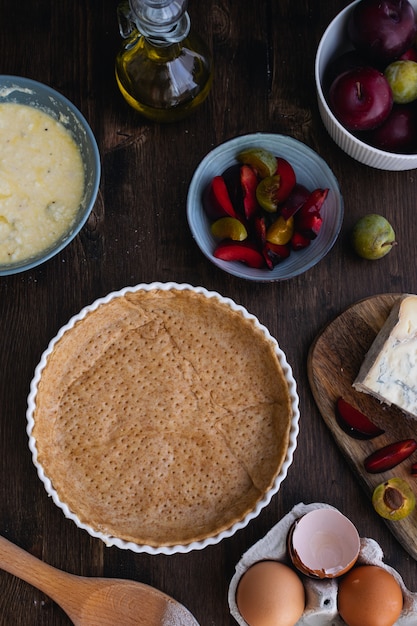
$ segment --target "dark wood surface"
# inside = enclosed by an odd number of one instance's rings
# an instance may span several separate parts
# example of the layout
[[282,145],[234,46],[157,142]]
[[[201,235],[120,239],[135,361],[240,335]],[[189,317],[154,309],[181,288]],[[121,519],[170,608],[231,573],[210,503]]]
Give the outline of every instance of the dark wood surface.
[[[399,571],[410,590],[416,590],[417,565],[373,511],[370,501],[334,441],[318,411],[308,384],[307,355],[314,338],[328,322],[357,300],[380,293],[417,292],[416,241],[416,171],[393,173],[370,169],[350,159],[332,142],[319,119],[314,88],[314,56],[321,35],[331,18],[348,3],[344,0],[274,0],[235,2],[231,0],[190,0],[189,11],[194,27],[203,34],[214,53],[216,72],[211,95],[194,116],[173,125],[153,125],[137,115],[122,99],[114,80],[114,58],[121,44],[116,17],[116,0],[22,0],[18,5],[10,0],[0,0],[0,73],[26,76],[50,85],[68,97],[84,114],[97,137],[102,159],[102,178],[97,203],[82,233],[59,255],[34,271],[0,278],[1,326],[0,349],[0,533],[52,565],[77,574],[129,578],[148,583],[175,597],[192,611],[202,626],[232,626],[227,603],[228,585],[240,556],[298,502],[329,502],[351,518],[362,536],[374,537],[381,545],[387,562]],[[267,326],[285,352],[297,379],[301,411],[300,432],[294,461],[279,493],[255,521],[221,544],[190,554],[167,556],[139,555],[107,547],[68,521],[47,496],[34,470],[27,444],[25,410],[30,381],[41,354],[61,326],[82,307],[110,291],[141,282],[156,281],[186,282],[210,288],[241,303]],[[195,167],[211,148],[233,136],[258,131],[285,133],[305,142],[325,158],[339,179],[345,203],[345,217],[340,237],[327,257],[305,274],[285,283],[261,284],[247,283],[219,271],[204,258],[190,235],[185,212],[187,189]],[[71,622],[48,597],[9,575],[0,572],[0,625],[64,626]],[[384,260],[368,263],[352,255],[346,238],[356,218],[370,212],[380,212],[393,222],[399,244]]]

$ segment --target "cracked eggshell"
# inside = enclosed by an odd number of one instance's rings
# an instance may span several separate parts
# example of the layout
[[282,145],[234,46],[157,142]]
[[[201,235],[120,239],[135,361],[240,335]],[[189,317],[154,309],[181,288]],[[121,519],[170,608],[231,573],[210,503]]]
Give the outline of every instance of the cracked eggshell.
[[[299,503],[285,516],[260,540],[245,552],[236,566],[236,571],[229,585],[228,598],[230,613],[240,626],[249,626],[240,614],[236,602],[236,592],[239,581],[243,574],[250,566],[259,561],[268,559],[277,560],[290,565],[287,549],[287,540],[288,534],[295,521],[310,511],[324,508],[338,511],[334,507],[323,503],[315,503],[309,504]],[[304,612],[295,626],[346,626],[338,614],[337,607],[338,578],[317,579],[301,575],[306,593],[306,604]],[[404,606],[396,626],[417,626],[417,592],[412,592],[407,589],[399,573],[383,562],[383,551],[377,542],[370,538],[360,538],[360,549],[357,564],[373,564],[384,568],[392,574],[400,584],[404,598]]]
[[288,551],[293,564],[301,573],[318,579],[339,577],[352,568],[358,557],[360,549],[360,538],[357,530],[353,523],[339,511],[329,508],[320,508],[309,512],[294,522],[288,536]]

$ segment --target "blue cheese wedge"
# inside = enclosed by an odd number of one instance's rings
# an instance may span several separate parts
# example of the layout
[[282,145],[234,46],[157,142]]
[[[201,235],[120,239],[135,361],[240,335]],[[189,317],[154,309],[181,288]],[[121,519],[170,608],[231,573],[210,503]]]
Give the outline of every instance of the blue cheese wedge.
[[404,295],[396,301],[384,325],[378,334],[365,357],[357,377],[353,383],[353,387],[357,390],[371,395],[387,405],[394,405],[417,420],[417,295]]

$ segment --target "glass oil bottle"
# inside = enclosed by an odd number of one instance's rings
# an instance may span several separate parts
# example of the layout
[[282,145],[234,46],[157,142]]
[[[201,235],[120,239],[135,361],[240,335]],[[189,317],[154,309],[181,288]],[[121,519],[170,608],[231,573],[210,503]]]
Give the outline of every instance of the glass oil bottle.
[[206,98],[211,88],[213,76],[213,64],[211,55],[206,45],[190,27],[190,19],[186,9],[188,0],[126,0],[118,6],[118,20],[121,34],[125,41],[116,58],[115,68],[118,87],[128,104],[149,119],[159,122],[171,122],[181,119],[195,110]]

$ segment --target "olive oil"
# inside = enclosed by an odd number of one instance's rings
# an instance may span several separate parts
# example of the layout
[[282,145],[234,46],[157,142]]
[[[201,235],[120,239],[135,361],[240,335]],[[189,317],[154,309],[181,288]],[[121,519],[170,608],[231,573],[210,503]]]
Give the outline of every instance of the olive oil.
[[211,55],[206,45],[190,28],[190,21],[185,9],[186,1],[148,0],[130,0],[129,6],[125,3],[119,6],[119,19],[120,31],[126,40],[116,59],[115,67],[117,84],[123,96],[130,106],[149,119],[159,122],[173,122],[186,116],[196,109],[206,98],[212,85],[213,71]]

